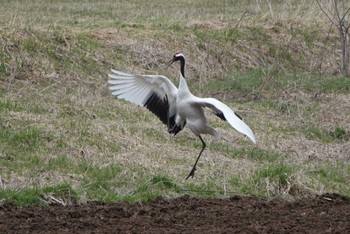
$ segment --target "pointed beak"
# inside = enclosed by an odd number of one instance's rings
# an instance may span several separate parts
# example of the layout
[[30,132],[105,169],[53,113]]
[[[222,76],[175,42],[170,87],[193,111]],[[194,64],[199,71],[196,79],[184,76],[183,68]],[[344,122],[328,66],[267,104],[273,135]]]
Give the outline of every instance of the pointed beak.
[[167,64],[164,69],[164,70],[168,68],[171,64],[175,62],[174,58],[173,60],[172,58]]

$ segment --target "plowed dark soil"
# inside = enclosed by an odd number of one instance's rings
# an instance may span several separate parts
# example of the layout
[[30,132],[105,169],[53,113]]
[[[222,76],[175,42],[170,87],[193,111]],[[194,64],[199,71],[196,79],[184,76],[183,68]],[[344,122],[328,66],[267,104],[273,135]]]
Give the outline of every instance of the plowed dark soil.
[[294,202],[289,202],[282,200],[267,201],[253,197],[241,197],[237,196],[227,199],[194,198],[187,196],[169,200],[161,198],[153,201],[132,204],[124,203],[104,204],[97,202],[93,202],[81,205],[64,206],[60,205],[52,205],[48,207],[32,207],[16,208],[7,204],[0,206],[0,233],[113,233],[251,233],[350,233],[350,199],[336,194],[325,194],[315,198],[305,199]]

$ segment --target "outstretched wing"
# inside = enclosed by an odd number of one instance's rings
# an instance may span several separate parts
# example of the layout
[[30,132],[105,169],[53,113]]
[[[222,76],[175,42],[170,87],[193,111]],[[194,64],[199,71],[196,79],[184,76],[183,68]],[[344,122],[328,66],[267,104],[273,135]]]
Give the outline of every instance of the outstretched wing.
[[239,132],[245,135],[246,135],[255,145],[256,141],[254,134],[248,125],[243,122],[240,116],[235,113],[232,109],[225,104],[213,98],[199,98],[195,101],[204,107],[208,107],[212,109],[213,113],[220,117],[222,119],[228,121],[229,124]]
[[175,116],[177,112],[176,107],[177,88],[169,79],[164,76],[154,75],[135,75],[114,70],[110,70],[113,72],[107,76],[111,79],[107,82],[111,85],[108,89],[112,90],[112,95],[116,96],[117,98],[126,100],[138,105],[144,106],[157,116],[164,124],[168,125],[168,128],[172,128],[175,124]]

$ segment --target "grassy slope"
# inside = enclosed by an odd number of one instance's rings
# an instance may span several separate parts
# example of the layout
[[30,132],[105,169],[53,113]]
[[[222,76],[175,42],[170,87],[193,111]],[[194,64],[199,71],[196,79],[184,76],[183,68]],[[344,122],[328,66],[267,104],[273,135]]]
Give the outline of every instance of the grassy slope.
[[[350,126],[348,121],[350,80],[340,76],[330,75],[338,72],[338,57],[336,35],[313,4],[288,1],[269,6],[259,1],[219,1],[180,1],[165,3],[161,1],[119,1],[104,1],[100,4],[93,1],[37,1],[5,1],[0,10],[0,53],[0,200],[12,201],[20,205],[50,202],[66,203],[94,199],[106,201],[129,200],[143,200],[159,196],[176,196],[182,194],[224,196],[235,194],[252,194],[260,196],[282,196],[288,198],[308,196],[316,193],[333,192],[350,195],[350,187],[347,182],[350,174],[349,151]],[[217,97],[236,109],[257,134],[258,146],[253,146],[223,122],[208,113],[210,123],[219,130],[223,139],[217,142],[205,135],[209,146],[201,159],[195,179],[184,181],[200,148],[200,142],[187,129],[173,139],[153,115],[141,108],[112,98],[107,88],[107,74],[110,68],[140,73],[160,73],[172,78],[176,84],[177,67],[161,70],[164,65],[178,48],[188,56],[187,74],[193,91],[196,95]]]

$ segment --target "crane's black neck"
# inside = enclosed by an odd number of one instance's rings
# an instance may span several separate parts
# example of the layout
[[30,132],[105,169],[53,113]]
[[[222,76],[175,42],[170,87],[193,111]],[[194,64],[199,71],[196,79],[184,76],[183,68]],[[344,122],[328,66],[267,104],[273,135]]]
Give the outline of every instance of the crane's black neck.
[[185,71],[184,73],[185,63],[185,58],[183,57],[181,57],[179,58],[180,62],[180,71],[182,76],[185,77]]

